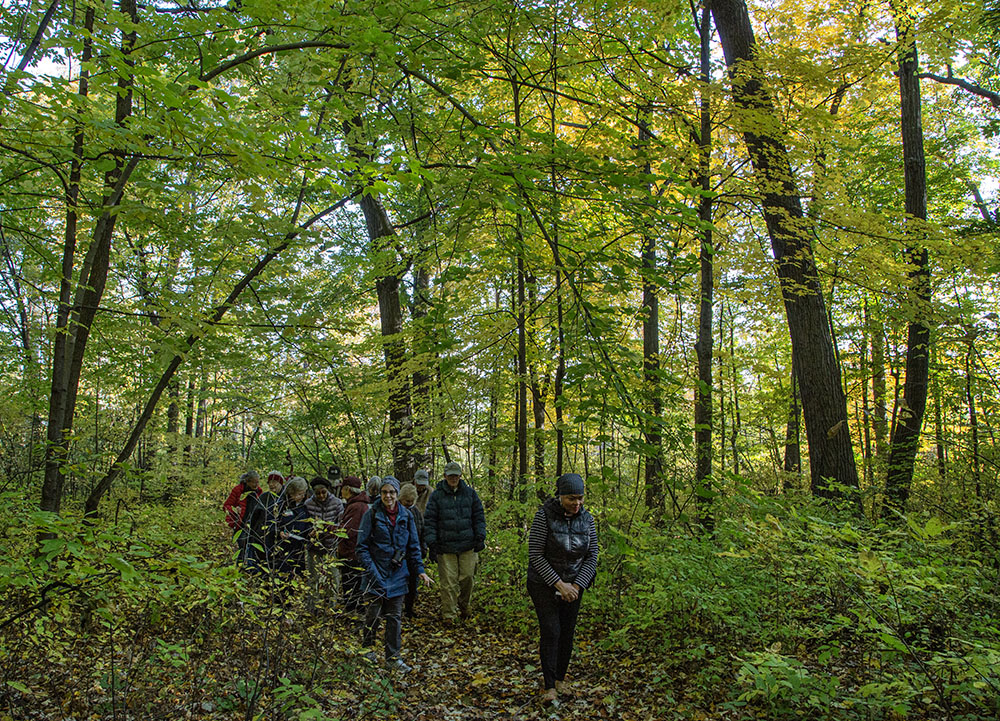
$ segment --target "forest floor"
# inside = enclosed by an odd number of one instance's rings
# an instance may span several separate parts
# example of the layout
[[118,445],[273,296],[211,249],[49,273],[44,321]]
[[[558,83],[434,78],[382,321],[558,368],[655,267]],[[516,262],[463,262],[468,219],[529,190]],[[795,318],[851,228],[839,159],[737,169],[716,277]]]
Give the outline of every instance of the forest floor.
[[[657,719],[723,719],[725,715],[673,702],[655,671],[655,662],[605,649],[598,643],[600,631],[582,626],[578,631],[569,677],[571,692],[547,707],[539,702],[541,673],[537,653],[537,638],[526,633],[503,629],[491,623],[486,610],[476,613],[465,623],[444,626],[436,613],[437,589],[422,590],[415,619],[403,621],[403,659],[414,668],[406,675],[388,673],[379,665],[362,660],[358,666],[359,689],[338,699],[338,712],[344,718],[390,717],[401,721],[533,719],[621,719],[625,721]],[[340,638],[358,638],[360,617],[335,612],[327,630],[334,630]],[[396,698],[387,714],[369,714],[370,703],[361,703],[362,697],[373,690]],[[353,648],[360,658],[362,649]],[[381,638],[378,646],[381,659]]]

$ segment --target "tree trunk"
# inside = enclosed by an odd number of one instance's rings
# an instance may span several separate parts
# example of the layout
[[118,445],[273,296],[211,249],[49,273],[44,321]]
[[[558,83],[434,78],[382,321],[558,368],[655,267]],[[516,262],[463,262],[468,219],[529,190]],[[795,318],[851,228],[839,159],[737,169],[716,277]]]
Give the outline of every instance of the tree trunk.
[[738,475],[740,471],[740,462],[738,445],[742,422],[739,400],[739,391],[740,385],[738,381],[740,374],[736,362],[735,339],[735,317],[732,311],[732,305],[730,301],[729,307],[730,311],[729,326],[729,355],[731,380],[730,384],[732,396],[730,406],[732,417],[730,441],[732,456],[732,465],[733,473]]
[[414,289],[411,312],[415,327],[414,352],[415,367],[412,375],[414,431],[413,448],[414,468],[427,468],[431,459],[432,430],[434,426],[431,393],[433,375],[432,368],[436,359],[434,332],[427,319],[429,305],[430,273],[423,262],[418,262],[414,270]]
[[[403,483],[411,481],[415,470],[413,451],[413,432],[410,399],[410,380],[406,370],[406,348],[402,333],[403,317],[400,296],[400,285],[404,268],[398,261],[376,280],[376,285],[388,386],[389,414],[389,430],[392,446],[394,475]],[[366,193],[361,195],[359,202],[366,219],[369,238],[373,252],[396,254],[386,243],[397,236],[381,201],[374,194]]]
[[887,458],[888,421],[887,417],[885,360],[885,352],[884,329],[879,319],[878,306],[871,310],[867,299],[864,305],[865,319],[871,346],[872,409],[873,413],[872,427],[875,445],[875,459],[880,463],[884,463]]
[[699,254],[700,270],[700,289],[697,339],[695,345],[698,370],[698,378],[694,399],[695,481],[699,520],[706,531],[711,532],[714,527],[714,519],[711,513],[713,491],[712,472],[712,449],[713,431],[712,386],[714,270],[714,251],[712,226],[713,208],[711,193],[711,166],[712,134],[710,98],[711,68],[710,47],[712,32],[710,9],[706,6],[702,11],[699,25],[701,81],[698,185],[701,191],[699,203],[699,219],[702,223]]
[[793,488],[791,481],[793,475],[801,477],[800,414],[798,383],[793,370],[790,381],[791,389],[785,439],[783,469],[786,473],[785,490]]
[[712,14],[719,32],[733,84],[734,99],[744,113],[745,124],[742,133],[755,170],[763,202],[764,214],[786,311],[793,351],[793,362],[798,380],[809,447],[812,491],[818,496],[835,497],[840,495],[839,487],[858,489],[858,478],[849,430],[846,404],[811,243],[812,225],[804,215],[781,131],[767,132],[768,127],[780,127],[780,120],[764,85],[763,73],[755,64],[756,44],[746,5],[742,0],[716,0],[712,5]]
[[516,285],[517,283],[516,310],[518,340],[517,373],[516,427],[518,464],[515,485],[519,490],[517,496],[522,503],[527,501],[528,460],[527,417],[527,370],[525,294],[525,273],[523,253],[523,239],[521,233],[519,216],[516,243],[518,249]]
[[[662,438],[661,426],[662,408],[662,392],[660,386],[659,308],[656,281],[656,247],[655,236],[649,227],[643,229],[641,267],[643,284],[642,303],[643,331],[643,379],[648,417],[644,422],[644,475],[645,505],[649,511],[663,513]],[[648,124],[649,108],[640,108],[637,121],[639,151],[645,155],[643,172],[648,177],[652,171],[648,157],[649,145],[652,138]],[[648,196],[652,197],[652,188],[648,183],[644,189]]]
[[168,447],[172,463],[178,446],[180,407],[179,409],[180,390],[178,380],[175,377],[168,387],[168,395],[170,399],[167,411],[167,425]]
[[976,406],[974,382],[975,364],[975,342],[976,336],[975,329],[969,325],[966,329],[966,341],[967,349],[965,361],[965,393],[970,433],[970,448],[972,456],[972,475],[976,499],[983,502],[980,446],[979,417]]
[[915,462],[926,405],[929,373],[931,277],[927,250],[919,242],[927,216],[925,159],[922,127],[920,82],[916,75],[918,68],[918,58],[912,18],[907,10],[893,3],[899,58],[899,81],[901,105],[901,130],[904,160],[905,206],[911,242],[904,255],[911,267],[909,274],[912,306],[909,311],[912,319],[908,324],[905,380],[902,407],[897,410],[893,427],[886,483],[886,499],[889,506],[899,512],[905,511],[913,476]]
[[186,461],[190,456],[192,448],[191,441],[194,436],[195,410],[195,382],[193,376],[189,375],[187,385],[186,411],[184,456]]
[[[724,359],[721,352],[718,357],[718,382],[719,412],[718,416],[719,424],[719,442],[720,452],[719,456],[720,470],[724,473],[726,469],[726,463],[727,455],[725,450],[727,439],[726,406],[726,396],[724,378]],[[720,347],[724,346],[724,315],[725,303],[724,298],[720,303],[718,318],[718,332],[720,343]]]
[[[82,123],[76,124],[70,181],[67,192],[67,218],[53,359],[45,469],[40,505],[41,510],[56,512],[60,510],[64,480],[64,468],[68,458],[70,439],[72,435],[77,396],[87,342],[107,282],[111,245],[118,215],[114,209],[120,202],[126,185],[138,161],[134,158],[127,161],[124,149],[113,150],[114,167],[105,173],[102,203],[103,210],[94,227],[91,243],[80,271],[73,308],[69,306],[75,264],[77,213],[82,162],[83,138]],[[115,110],[115,123],[123,128],[132,112],[133,61],[130,54],[136,39],[136,31],[122,33],[121,46],[126,70],[119,76]],[[89,61],[92,53],[93,11],[88,9],[85,16],[83,63]],[[138,19],[134,0],[120,0],[119,10],[135,23]],[[83,98],[87,95],[88,75],[81,71],[79,95]]]
[[943,417],[941,397],[941,384],[939,373],[935,378],[933,398],[934,402],[935,432],[935,437],[937,468],[939,479],[942,483],[946,480],[947,460],[947,456],[944,435]]

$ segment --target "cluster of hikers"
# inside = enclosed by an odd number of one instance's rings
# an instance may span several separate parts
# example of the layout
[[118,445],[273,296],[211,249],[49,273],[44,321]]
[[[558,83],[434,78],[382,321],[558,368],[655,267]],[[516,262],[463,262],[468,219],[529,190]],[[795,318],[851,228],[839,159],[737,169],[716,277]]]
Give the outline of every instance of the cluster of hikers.
[[[424,563],[436,563],[440,596],[440,616],[445,624],[460,623],[469,618],[479,553],[486,548],[487,526],[482,503],[474,488],[462,478],[462,466],[453,460],[444,466],[443,478],[432,492],[428,470],[416,470],[413,483],[401,484],[395,476],[372,477],[366,482],[356,475],[343,475],[337,466],[307,482],[302,476],[284,477],[278,470],[268,474],[266,492],[256,471],[245,472],[222,505],[236,541],[238,562],[250,573],[270,573],[280,578],[309,577],[316,588],[325,580],[340,592],[345,611],[364,611],[361,634],[366,659],[376,663],[375,643],[380,624],[384,621],[384,659],[390,669],[403,673],[413,670],[401,658],[402,620],[414,617],[419,582],[433,585]],[[596,576],[598,544],[594,518],[583,508],[584,482],[578,474],[566,473],[558,478],[555,495],[540,506],[532,523],[528,543],[527,591],[534,605],[540,628],[540,653],[543,682],[542,701],[549,704],[568,692],[566,677],[581,598]]]

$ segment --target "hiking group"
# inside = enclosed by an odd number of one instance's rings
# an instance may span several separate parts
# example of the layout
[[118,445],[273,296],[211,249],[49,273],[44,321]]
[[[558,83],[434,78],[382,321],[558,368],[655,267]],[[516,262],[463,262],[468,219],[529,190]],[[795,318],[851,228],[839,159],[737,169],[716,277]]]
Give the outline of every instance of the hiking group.
[[[237,545],[237,561],[251,574],[265,573],[281,581],[306,576],[315,591],[322,585],[330,586],[348,612],[364,611],[360,633],[367,660],[378,661],[375,644],[380,624],[384,623],[384,660],[390,669],[403,673],[413,670],[401,656],[403,617],[414,618],[419,583],[433,584],[424,564],[436,564],[440,597],[440,619],[445,624],[460,623],[469,618],[479,554],[486,548],[486,521],[483,505],[475,489],[462,477],[462,466],[453,460],[444,466],[443,478],[432,492],[427,470],[416,470],[413,483],[402,484],[393,476],[372,476],[366,484],[358,475],[345,475],[335,466],[308,482],[301,476],[284,477],[278,470],[268,474],[266,492],[256,471],[245,472],[222,506]],[[578,474],[568,473],[558,477],[555,494],[537,510],[529,533],[526,589],[536,611],[540,635],[539,652],[543,679],[541,699],[547,704],[570,692],[565,679],[572,651],[574,632],[583,591],[590,586],[596,576],[598,544],[594,519],[584,507],[584,481]]]

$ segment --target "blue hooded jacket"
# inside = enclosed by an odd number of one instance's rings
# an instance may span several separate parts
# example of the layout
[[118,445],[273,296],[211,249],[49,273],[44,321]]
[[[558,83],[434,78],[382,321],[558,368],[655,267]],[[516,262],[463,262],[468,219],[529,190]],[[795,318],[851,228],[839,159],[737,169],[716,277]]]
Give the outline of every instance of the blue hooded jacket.
[[[371,593],[387,598],[392,598],[404,595],[408,592],[408,566],[418,575],[424,572],[418,534],[415,520],[411,512],[401,504],[397,504],[397,514],[395,526],[391,525],[383,503],[378,499],[362,517],[357,539],[356,558],[365,570],[366,581],[365,588]],[[392,562],[397,555],[401,562],[397,565]]]

